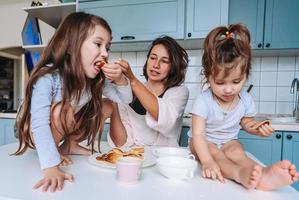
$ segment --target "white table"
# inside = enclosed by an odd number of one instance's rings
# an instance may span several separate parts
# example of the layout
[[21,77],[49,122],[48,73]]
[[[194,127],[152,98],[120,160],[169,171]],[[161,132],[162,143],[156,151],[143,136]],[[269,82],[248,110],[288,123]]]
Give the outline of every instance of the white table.
[[160,175],[156,166],[143,169],[143,173],[141,181],[134,185],[125,185],[118,182],[115,178],[115,170],[94,166],[87,162],[87,157],[79,156],[72,156],[74,164],[64,169],[73,174],[76,180],[72,183],[66,182],[64,189],[62,191],[54,193],[44,193],[40,190],[32,190],[33,185],[43,176],[39,167],[38,160],[36,152],[31,150],[20,156],[8,156],[16,150],[17,143],[0,146],[0,200],[5,199],[45,200],[49,199],[62,200],[80,200],[84,199],[93,200],[120,200],[124,199],[133,200],[154,200],[158,199],[181,200],[222,200],[227,199],[234,200],[280,200],[284,199],[291,200],[299,199],[299,193],[291,187],[285,187],[275,191],[267,192],[252,190],[250,191],[231,181],[227,180],[225,184],[215,181],[204,179],[199,175],[199,170],[193,179],[189,181],[179,181],[175,182],[165,178]]

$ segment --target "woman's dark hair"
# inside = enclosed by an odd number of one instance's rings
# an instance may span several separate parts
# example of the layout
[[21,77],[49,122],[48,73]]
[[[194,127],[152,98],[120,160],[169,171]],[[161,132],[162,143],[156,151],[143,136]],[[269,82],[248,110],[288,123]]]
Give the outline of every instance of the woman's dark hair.
[[207,81],[210,76],[216,77],[219,73],[224,70],[224,77],[228,76],[231,70],[233,70],[240,65],[242,74],[246,74],[246,78],[248,78],[250,72],[251,66],[251,53],[250,38],[250,34],[248,30],[245,25],[241,24],[233,24],[228,27],[221,26],[214,29],[208,34],[205,40],[202,59],[203,73]]
[[[18,155],[24,153],[28,148],[36,148],[31,137],[31,127],[30,122],[31,116],[30,112],[32,91],[33,86],[39,78],[47,74],[58,73],[62,80],[62,94],[60,120],[62,124],[64,139],[68,139],[69,136],[80,133],[84,133],[77,141],[88,139],[88,144],[94,145],[93,141],[97,133],[102,129],[101,125],[102,115],[102,95],[105,76],[101,71],[96,78],[90,79],[86,77],[81,61],[81,47],[86,38],[95,31],[95,27],[99,25],[108,31],[112,35],[111,29],[106,21],[102,18],[94,15],[81,12],[69,14],[60,25],[45,49],[39,61],[32,72],[28,82],[24,101],[22,105],[20,120],[17,126],[20,144],[18,149],[15,154]],[[67,126],[67,118],[66,114],[71,105],[72,101],[78,104],[83,90],[91,94],[91,99],[79,112],[75,114],[74,118],[76,126],[71,131]]]
[[145,76],[146,80],[148,80],[148,76],[146,71],[148,59],[154,46],[160,44],[164,46],[167,50],[169,55],[170,66],[170,70],[167,78],[165,82],[165,88],[167,88],[180,85],[184,82],[186,70],[189,62],[187,52],[172,38],[168,36],[163,36],[165,37],[161,37],[154,40],[151,45],[147,55],[147,60],[143,68],[143,75]]

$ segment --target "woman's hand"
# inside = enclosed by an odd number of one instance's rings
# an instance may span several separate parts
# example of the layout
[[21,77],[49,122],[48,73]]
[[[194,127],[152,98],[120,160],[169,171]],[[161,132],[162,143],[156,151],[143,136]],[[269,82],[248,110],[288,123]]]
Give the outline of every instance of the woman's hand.
[[47,192],[48,190],[48,189],[52,192],[58,191],[62,190],[64,185],[64,181],[67,180],[71,182],[73,182],[74,179],[72,175],[68,173],[62,171],[58,166],[53,166],[55,167],[48,168],[43,170],[44,176],[44,178],[39,181],[33,188],[33,189],[37,189],[41,187],[43,192]]
[[220,182],[224,182],[224,179],[221,172],[220,168],[216,162],[212,160],[204,163],[202,163],[202,176],[205,178],[209,178],[214,180],[218,179]]
[[130,82],[134,81],[136,78],[133,72],[132,72],[131,68],[129,64],[126,60],[121,59],[116,62],[116,63],[120,65],[122,70],[122,71],[126,77],[130,80]]
[[114,63],[109,63],[104,65],[101,69],[106,77],[107,78],[110,80],[112,80],[115,84],[120,85],[126,85],[127,83],[127,81],[123,73],[121,65],[116,62]]

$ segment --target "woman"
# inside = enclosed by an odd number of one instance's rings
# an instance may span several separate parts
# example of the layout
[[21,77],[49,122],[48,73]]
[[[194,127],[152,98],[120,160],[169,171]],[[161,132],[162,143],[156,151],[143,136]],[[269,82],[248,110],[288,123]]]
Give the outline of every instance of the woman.
[[108,135],[108,141],[110,145],[119,147],[126,146],[178,146],[178,140],[181,130],[184,110],[188,99],[189,93],[187,88],[181,84],[183,83],[188,62],[188,56],[185,50],[171,37],[166,36],[157,39],[152,42],[143,71],[146,81],[144,84],[137,79],[132,72],[128,63],[123,60],[117,62],[122,66],[123,72],[129,80],[134,94],[134,99],[132,103],[128,105],[121,103],[117,104],[110,101],[105,101],[104,106],[104,113],[109,114],[111,118],[110,132]]

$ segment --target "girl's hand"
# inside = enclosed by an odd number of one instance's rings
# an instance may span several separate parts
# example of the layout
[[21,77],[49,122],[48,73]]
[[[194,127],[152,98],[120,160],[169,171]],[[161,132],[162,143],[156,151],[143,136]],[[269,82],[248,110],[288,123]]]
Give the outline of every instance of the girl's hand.
[[122,71],[125,75],[130,81],[131,83],[135,78],[136,80],[136,78],[134,74],[131,69],[130,65],[129,64],[126,60],[121,59],[116,62],[116,63],[120,65],[122,70]]
[[125,78],[123,74],[122,67],[117,63],[107,63],[109,64],[105,64],[101,69],[106,77],[107,78],[112,81],[119,85],[123,85],[127,84],[127,80]]
[[214,180],[218,179],[219,181],[223,183],[224,181],[224,179],[221,172],[220,168],[216,162],[214,161],[208,161],[210,162],[202,163],[202,176],[205,178],[209,178]]
[[270,136],[274,131],[274,130],[270,124],[268,123],[264,123],[262,124],[257,128],[258,132],[259,135],[265,137]]
[[62,190],[62,189],[64,185],[64,181],[67,180],[71,182],[73,182],[73,177],[71,174],[61,171],[58,166],[53,166],[55,167],[48,168],[43,170],[44,176],[44,178],[37,183],[33,188],[33,189],[37,189],[41,187],[43,192],[47,192],[48,190],[48,189],[52,192],[58,191]]

